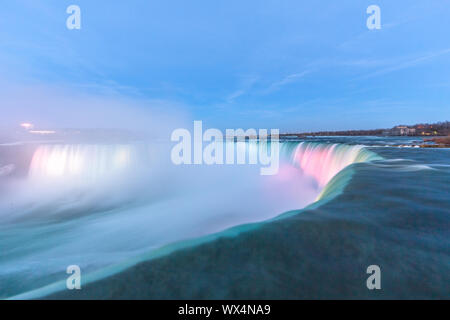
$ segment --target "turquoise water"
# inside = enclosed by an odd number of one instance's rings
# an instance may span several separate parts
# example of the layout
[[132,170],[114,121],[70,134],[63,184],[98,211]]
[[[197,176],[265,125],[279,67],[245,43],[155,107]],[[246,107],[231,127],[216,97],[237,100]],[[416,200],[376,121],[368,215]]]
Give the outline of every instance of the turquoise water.
[[[136,224],[128,224],[124,213],[141,207],[129,201],[109,204],[110,210],[85,204],[80,215],[73,209],[69,219],[37,219],[34,212],[31,225],[25,214],[20,221],[5,220],[0,231],[0,244],[3,248],[0,258],[0,286],[3,298],[24,294],[21,298],[34,298],[53,294],[65,298],[242,298],[251,299],[274,298],[446,298],[450,296],[449,280],[450,262],[450,203],[449,196],[450,166],[448,149],[422,149],[385,147],[400,140],[389,138],[317,138],[299,153],[294,153],[300,143],[290,141],[285,156],[291,164],[295,154],[304,159],[309,155],[311,162],[293,167],[310,174],[295,176],[295,171],[287,170],[289,180],[251,180],[255,183],[283,186],[282,192],[269,201],[261,198],[261,190],[240,199],[234,194],[232,204],[226,201],[220,204],[244,214],[248,219],[235,219],[219,224],[215,218],[227,215],[204,201],[195,204],[191,213],[179,197],[170,206],[191,216],[206,207],[211,215],[199,217],[192,226],[218,224],[206,232],[186,232],[182,238],[155,236],[157,245],[150,249],[144,241],[152,241],[152,234],[145,238]],[[76,292],[64,290],[66,274],[54,266],[74,260],[75,252],[82,256],[77,260],[86,262],[83,290]],[[114,245],[87,244],[74,235],[82,234],[74,231],[75,226],[81,229],[111,231],[98,237],[111,241]],[[382,290],[369,291],[366,286],[366,270],[369,265],[380,265]],[[126,230],[135,230],[136,238],[127,234],[112,242],[113,228],[121,229],[119,221]],[[150,207],[145,207],[144,213],[128,216],[128,220],[150,223],[145,217]],[[348,162],[338,173],[325,179],[332,167]],[[103,263],[89,265],[93,255],[100,257]],[[291,203],[287,208],[298,205],[298,209],[286,210],[278,202]],[[285,195],[292,190],[302,191],[294,197]],[[57,261],[64,249],[72,253]],[[95,229],[95,222],[112,228]],[[327,163],[327,168],[315,166],[316,162]],[[401,144],[412,143],[410,138],[401,139]],[[55,197],[45,205],[55,207]],[[239,180],[227,180],[227,187]],[[167,219],[169,229],[171,220],[161,216],[160,221]],[[292,176],[303,183],[293,183]],[[68,211],[60,208],[58,214]],[[294,200],[304,197],[297,204]],[[324,150],[323,157],[317,155]]]

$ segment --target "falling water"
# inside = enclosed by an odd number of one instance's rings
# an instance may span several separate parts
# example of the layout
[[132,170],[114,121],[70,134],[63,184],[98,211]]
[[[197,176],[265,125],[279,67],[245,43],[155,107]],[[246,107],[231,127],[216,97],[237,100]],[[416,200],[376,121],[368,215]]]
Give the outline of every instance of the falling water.
[[[18,285],[24,277],[39,279],[41,286],[59,279],[56,275],[68,265],[76,264],[89,272],[156,249],[168,244],[213,234],[237,225],[268,220],[290,210],[298,210],[314,202],[330,180],[352,163],[377,159],[376,155],[360,146],[329,144],[283,142],[281,148],[279,173],[272,176],[261,176],[257,165],[176,166],[171,163],[167,146],[155,144],[127,145],[41,145],[35,151],[30,162],[27,178],[19,182],[8,197],[8,201],[13,201],[15,206],[10,206],[6,200],[0,200],[0,241],[2,248],[0,255],[0,281],[8,290],[4,294],[8,296],[21,293],[24,289]],[[247,152],[257,152],[258,142],[249,142],[247,146]],[[30,282],[26,289],[32,289],[39,285]]]

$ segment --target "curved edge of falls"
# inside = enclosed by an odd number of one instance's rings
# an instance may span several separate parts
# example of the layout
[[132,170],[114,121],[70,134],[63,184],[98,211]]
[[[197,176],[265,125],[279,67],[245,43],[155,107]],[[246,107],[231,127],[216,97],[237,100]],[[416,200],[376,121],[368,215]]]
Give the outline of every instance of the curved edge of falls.
[[[323,187],[322,191],[314,202],[304,208],[283,213],[273,218],[264,221],[238,225],[219,232],[196,238],[184,240],[165,245],[161,247],[114,265],[98,270],[83,276],[83,285],[103,279],[121,272],[140,263],[166,256],[179,250],[190,248],[225,237],[235,237],[242,233],[256,229],[268,223],[296,215],[307,209],[315,209],[335,198],[342,193],[350,182],[354,173],[353,165],[357,163],[365,163],[383,159],[382,157],[360,145],[328,144],[309,142],[294,143],[286,142],[282,148],[282,156],[287,156],[291,162],[299,167],[306,173],[315,177]],[[37,299],[66,289],[66,281],[62,280],[46,286],[7,298],[8,300]]]

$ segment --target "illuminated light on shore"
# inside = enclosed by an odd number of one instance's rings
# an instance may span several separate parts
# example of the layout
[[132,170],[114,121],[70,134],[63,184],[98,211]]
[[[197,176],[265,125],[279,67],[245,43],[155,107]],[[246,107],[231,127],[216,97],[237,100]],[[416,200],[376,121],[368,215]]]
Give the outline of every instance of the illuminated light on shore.
[[56,132],[57,131],[47,130],[33,130],[29,131],[30,133],[35,134],[47,135],[51,134],[55,134]]
[[21,123],[20,126],[26,130],[29,130],[33,128],[35,126],[31,123],[25,122],[26,123]]

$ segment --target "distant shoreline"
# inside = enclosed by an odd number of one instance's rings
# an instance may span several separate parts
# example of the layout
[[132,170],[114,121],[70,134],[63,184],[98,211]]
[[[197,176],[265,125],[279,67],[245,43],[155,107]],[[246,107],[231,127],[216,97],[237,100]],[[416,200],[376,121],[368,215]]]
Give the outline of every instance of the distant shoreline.
[[[419,144],[406,145],[404,144],[393,145],[390,147],[395,147],[430,148],[450,148],[450,136],[437,136],[430,138],[426,138],[422,136],[396,136],[374,135],[361,135],[360,137],[379,137],[384,138],[382,137],[390,138],[395,137],[416,138],[423,141],[423,143]],[[280,134],[280,138],[287,141],[292,140],[293,137],[300,139],[311,137],[321,137],[325,138],[328,137],[333,138],[340,137],[359,137],[354,135],[327,135],[329,136],[321,135],[306,135],[284,134]],[[425,142],[432,142],[435,144],[428,144]]]
[[396,137],[398,136],[421,137],[443,137],[450,136],[450,122],[447,121],[429,124],[399,125],[389,129],[354,130],[324,131],[294,133],[296,132],[287,132],[279,135],[284,137],[293,136],[303,137],[308,136],[392,136]]

